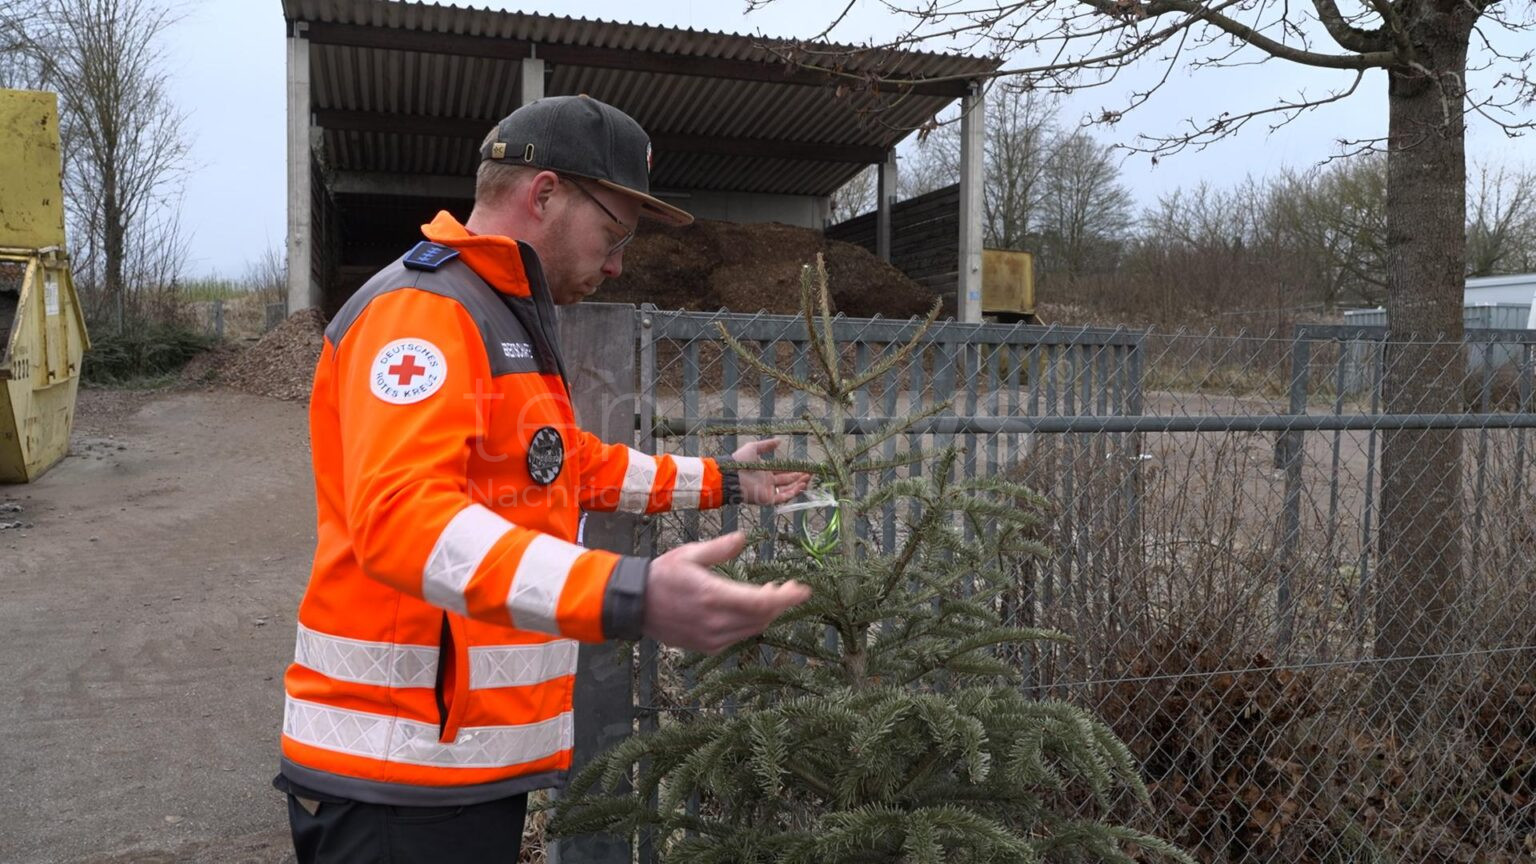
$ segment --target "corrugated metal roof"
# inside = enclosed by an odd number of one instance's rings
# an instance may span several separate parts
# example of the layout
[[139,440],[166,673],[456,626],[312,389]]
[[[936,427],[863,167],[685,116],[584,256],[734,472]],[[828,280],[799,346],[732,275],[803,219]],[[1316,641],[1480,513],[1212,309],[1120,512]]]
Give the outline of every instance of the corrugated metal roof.
[[[470,138],[465,121],[441,135],[390,130],[390,117],[479,121],[486,130],[516,106],[520,61],[486,56],[485,38],[510,40],[508,45],[581,46],[606,53],[618,49],[675,57],[776,64],[774,50],[787,44],[727,33],[387,0],[283,0],[287,20],[462,36],[480,47],[453,54],[452,40],[435,40],[431,51],[311,41],[311,100],[315,112],[364,112],[378,115],[378,126],[368,131],[325,131],[326,162],[333,170],[470,175],[475,168],[479,133]],[[829,86],[611,68],[583,64],[578,53],[550,65],[544,92],[551,95],[586,93],[620,107],[639,121],[652,136],[753,143],[770,147],[777,142],[887,149],[954,100],[952,95],[839,92]],[[652,182],[656,189],[711,189],[817,195],[829,194],[863,168],[858,162],[672,152],[658,146]],[[997,59],[917,52],[863,54],[845,46],[824,46],[823,50],[848,52],[838,62],[853,75],[880,68],[887,77],[952,79],[987,74],[1001,65]]]
[[[495,10],[448,4],[396,2],[389,0],[282,0],[286,20],[324,22],[508,39],[517,41],[628,49],[677,55],[749,60],[768,62],[776,60],[774,50],[792,48],[792,42],[714,31]],[[1001,61],[963,55],[918,51],[867,52],[857,46],[825,43],[817,46],[818,52],[844,55],[840,60],[849,72],[880,70],[891,76],[972,76],[994,71]]]

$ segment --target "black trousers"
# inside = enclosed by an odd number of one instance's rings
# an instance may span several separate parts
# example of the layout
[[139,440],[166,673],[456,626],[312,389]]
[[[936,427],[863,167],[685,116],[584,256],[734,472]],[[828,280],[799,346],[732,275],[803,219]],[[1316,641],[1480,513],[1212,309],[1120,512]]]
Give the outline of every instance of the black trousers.
[[299,864],[502,864],[517,864],[526,811],[526,794],[475,805],[434,807],[409,807],[371,804],[335,798],[301,798],[290,791],[287,797],[294,846]]

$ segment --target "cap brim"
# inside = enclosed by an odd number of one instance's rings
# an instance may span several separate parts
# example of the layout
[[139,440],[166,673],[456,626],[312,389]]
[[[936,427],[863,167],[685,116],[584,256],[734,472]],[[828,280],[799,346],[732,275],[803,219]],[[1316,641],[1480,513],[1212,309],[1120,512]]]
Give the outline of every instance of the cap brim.
[[694,222],[694,217],[682,209],[666,203],[648,194],[606,180],[594,178],[597,183],[615,192],[638,200],[641,204],[641,215],[674,226],[685,226]]

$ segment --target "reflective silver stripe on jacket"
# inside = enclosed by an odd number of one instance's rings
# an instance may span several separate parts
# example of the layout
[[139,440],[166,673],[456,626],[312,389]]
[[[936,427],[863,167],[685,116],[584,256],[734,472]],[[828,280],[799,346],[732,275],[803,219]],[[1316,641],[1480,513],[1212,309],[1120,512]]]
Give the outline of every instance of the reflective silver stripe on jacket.
[[645,513],[650,500],[657,472],[657,463],[654,457],[629,447],[627,466],[620,496],[619,510],[632,513]]
[[467,611],[465,593],[468,583],[496,542],[513,527],[512,523],[482,505],[472,503],[456,514],[441,532],[427,561],[423,575],[423,595],[428,602],[463,615]]
[[383,761],[428,766],[476,768],[498,768],[550,757],[572,747],[572,727],[570,711],[537,723],[507,726],[463,727],[453,744],[440,744],[438,726],[395,717],[341,709],[287,697],[285,704],[284,734],[300,743],[323,749]]
[[702,492],[705,472],[703,459],[695,457],[671,456],[677,468],[677,475],[672,497],[672,510],[698,509]]
[[[407,645],[351,639],[323,633],[306,627],[302,623],[298,625],[294,662],[333,679],[379,686],[402,688],[430,688],[435,686],[439,651],[437,646]],[[510,645],[478,646],[469,648],[471,690],[536,685],[575,673],[578,653],[577,642],[562,639],[545,643]]]
[[471,690],[533,685],[577,673],[578,643],[573,640],[562,639],[540,644],[473,647],[469,649],[471,665],[470,680]]
[[517,629],[554,634],[560,634],[557,619],[558,604],[571,569],[578,558],[589,550],[542,533],[532,539],[519,559],[507,600],[507,608]]
[[380,686],[406,688],[435,686],[439,650],[438,646],[407,645],[359,640],[335,636],[314,631],[300,623],[296,631],[295,662],[333,679]]

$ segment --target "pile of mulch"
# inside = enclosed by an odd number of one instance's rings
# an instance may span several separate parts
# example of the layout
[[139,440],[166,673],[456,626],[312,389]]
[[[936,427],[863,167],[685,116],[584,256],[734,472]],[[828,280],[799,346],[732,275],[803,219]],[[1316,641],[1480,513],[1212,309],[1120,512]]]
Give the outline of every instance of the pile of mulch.
[[801,267],[813,263],[818,252],[825,256],[835,309],[851,317],[905,318],[927,314],[936,295],[860,246],[826,239],[819,231],[777,223],[746,224],[700,220],[685,228],[644,228],[623,255],[624,271],[618,279],[604,283],[592,300],[600,302],[651,303],[665,310],[760,312],[792,314],[798,311]]
[[183,376],[184,381],[217,384],[244,392],[293,401],[308,400],[314,372],[321,352],[326,322],[319,309],[306,309],[296,312],[253,344],[242,349],[228,350],[222,353],[211,352],[200,359],[203,365],[195,367],[190,364]]

